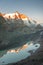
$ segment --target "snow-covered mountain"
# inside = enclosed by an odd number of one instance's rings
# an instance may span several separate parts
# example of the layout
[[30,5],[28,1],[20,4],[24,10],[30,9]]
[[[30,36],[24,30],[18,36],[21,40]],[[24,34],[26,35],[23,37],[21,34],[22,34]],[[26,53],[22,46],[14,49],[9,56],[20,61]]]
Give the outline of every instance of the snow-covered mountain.
[[[11,23],[12,22],[13,24],[16,19],[17,21],[20,20],[22,20],[25,25],[30,26],[36,26],[37,24],[37,22],[33,20],[29,17],[16,11],[15,13],[4,14],[0,14],[1,17],[2,15],[7,22],[7,23]],[[19,23],[19,22],[18,21],[18,23]]]
[[[37,21],[34,20],[27,16],[16,11],[15,13],[4,14],[0,13],[0,24],[2,24],[0,25],[1,27],[0,27],[0,30],[2,28],[9,31],[14,31],[14,30],[21,31],[22,30],[22,31],[25,31],[28,32],[35,29],[37,30],[37,29],[41,29],[42,27],[41,25],[37,24]],[[36,29],[36,28],[38,28]]]
[[[35,39],[36,41],[37,37],[36,36],[37,36],[37,33],[36,34],[34,34],[36,31],[43,30],[43,27],[42,27],[41,26],[37,24],[37,22],[29,17],[28,17],[25,15],[18,12],[15,12],[15,13],[10,13],[10,14],[2,14],[2,13],[0,13],[0,50],[8,48],[13,45],[13,46],[16,46],[17,44],[23,44],[26,43],[30,39],[32,40],[32,39]],[[33,37],[32,36],[33,35]],[[34,35],[36,35],[34,36]],[[38,34],[39,34],[39,33]],[[29,34],[30,34],[30,35]],[[31,34],[32,34],[32,35]],[[34,35],[33,34],[34,34]],[[38,37],[39,37],[39,36]]]

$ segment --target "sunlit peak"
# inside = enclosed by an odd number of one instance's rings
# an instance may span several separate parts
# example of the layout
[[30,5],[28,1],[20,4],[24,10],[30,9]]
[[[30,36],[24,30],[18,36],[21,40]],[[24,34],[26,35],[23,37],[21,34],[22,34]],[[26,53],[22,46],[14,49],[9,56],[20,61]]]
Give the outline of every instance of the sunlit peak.
[[10,13],[3,15],[4,18],[11,19],[18,19],[27,20],[29,18],[27,16],[16,11],[15,13]]

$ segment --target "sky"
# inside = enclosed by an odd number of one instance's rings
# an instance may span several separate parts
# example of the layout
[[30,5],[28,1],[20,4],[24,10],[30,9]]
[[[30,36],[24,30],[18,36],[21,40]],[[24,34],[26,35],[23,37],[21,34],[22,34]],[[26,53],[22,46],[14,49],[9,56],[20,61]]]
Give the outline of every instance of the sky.
[[13,13],[17,11],[26,15],[29,17],[42,23],[43,21],[43,0],[0,0],[0,12],[5,13]]

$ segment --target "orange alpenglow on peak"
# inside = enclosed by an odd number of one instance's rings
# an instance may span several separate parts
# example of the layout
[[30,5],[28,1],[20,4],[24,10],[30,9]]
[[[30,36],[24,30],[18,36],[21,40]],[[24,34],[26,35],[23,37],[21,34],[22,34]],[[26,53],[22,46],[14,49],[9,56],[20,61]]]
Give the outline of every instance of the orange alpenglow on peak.
[[28,19],[28,17],[26,15],[22,14],[20,14],[22,20],[23,19]]
[[2,12],[1,14],[0,12],[0,16],[3,16]]
[[5,14],[0,13],[0,16],[4,16]]
[[20,19],[25,20],[29,19],[26,15],[22,14],[17,11],[14,13],[12,13],[3,15],[4,19],[5,18],[11,19],[9,18],[14,19]]
[[18,17],[18,19],[28,19],[28,17],[26,15],[22,14],[17,11],[15,12]]
[[21,19],[20,13],[16,11],[15,14],[15,19]]

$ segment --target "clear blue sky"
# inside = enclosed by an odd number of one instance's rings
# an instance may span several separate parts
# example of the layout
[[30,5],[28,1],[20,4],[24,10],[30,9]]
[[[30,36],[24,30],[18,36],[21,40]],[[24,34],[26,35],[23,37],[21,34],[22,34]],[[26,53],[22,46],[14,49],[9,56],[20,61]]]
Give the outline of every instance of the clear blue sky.
[[32,18],[40,20],[43,22],[43,0],[0,0],[0,12],[5,13],[11,13],[17,11],[21,13],[23,13]]

